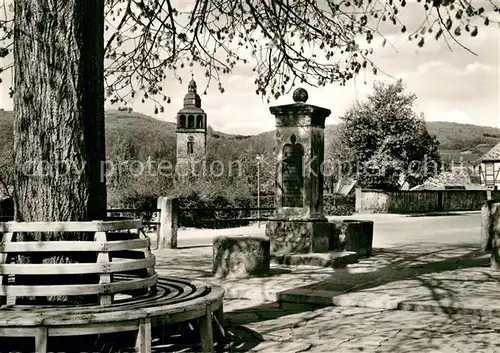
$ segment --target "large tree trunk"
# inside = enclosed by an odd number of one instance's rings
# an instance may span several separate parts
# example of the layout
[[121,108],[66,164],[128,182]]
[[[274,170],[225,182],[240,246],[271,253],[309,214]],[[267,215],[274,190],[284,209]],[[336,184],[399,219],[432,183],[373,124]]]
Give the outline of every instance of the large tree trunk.
[[[16,202],[15,221],[66,221],[103,220],[106,216],[106,189],[103,166],[105,158],[104,123],[104,0],[15,0],[14,72],[14,104],[15,196]],[[65,233],[52,234],[24,234],[19,238],[29,240],[59,240],[76,238],[83,240],[84,236]],[[22,262],[57,261],[69,261],[64,254],[52,254],[44,259],[20,258]],[[89,260],[85,254],[71,255],[70,261],[82,261]],[[58,283],[65,279],[57,278]]]

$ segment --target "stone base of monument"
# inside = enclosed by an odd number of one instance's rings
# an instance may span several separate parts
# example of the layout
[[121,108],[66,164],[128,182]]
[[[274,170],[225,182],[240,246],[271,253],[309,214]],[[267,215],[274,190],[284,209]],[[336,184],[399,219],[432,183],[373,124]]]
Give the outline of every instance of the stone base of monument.
[[278,219],[268,221],[266,225],[266,236],[268,236],[271,242],[271,253],[300,253],[304,254],[309,253],[321,253],[330,251],[330,243],[331,225],[325,217],[318,219]]
[[265,275],[269,273],[270,265],[270,242],[268,237],[260,236],[232,235],[234,236],[218,236],[213,239],[213,276],[220,278],[241,278],[253,276]]
[[343,267],[348,264],[356,262],[358,257],[356,252],[343,251],[343,249],[331,247],[332,243],[332,224],[325,218],[317,219],[277,219],[269,221],[266,226],[266,235],[270,238],[271,244],[271,257],[273,262],[278,264],[296,266],[302,265],[337,268]]
[[358,257],[367,257],[372,255],[373,233],[373,221],[359,220],[335,220],[330,222],[331,229],[330,238],[330,243],[329,247],[332,251],[335,249],[357,253]]
[[266,227],[266,234],[271,242],[271,257],[273,262],[284,265],[304,265],[339,268],[358,261],[359,257],[371,256],[373,239],[373,221],[351,220],[329,221],[325,219],[309,220],[278,219],[269,221]]

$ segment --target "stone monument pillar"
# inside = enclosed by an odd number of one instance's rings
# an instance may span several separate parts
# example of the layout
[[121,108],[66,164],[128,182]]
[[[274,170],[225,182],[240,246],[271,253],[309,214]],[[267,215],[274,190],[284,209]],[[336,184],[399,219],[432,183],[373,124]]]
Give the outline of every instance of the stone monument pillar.
[[298,88],[293,95],[295,103],[286,105],[271,107],[270,111],[276,119],[277,161],[275,200],[276,213],[274,218],[267,223],[266,232],[271,244],[271,253],[276,254],[329,252],[330,225],[323,213],[323,176],[322,169],[324,158],[324,135],[325,119],[330,115],[331,111],[327,109],[307,104],[308,94],[304,88]]

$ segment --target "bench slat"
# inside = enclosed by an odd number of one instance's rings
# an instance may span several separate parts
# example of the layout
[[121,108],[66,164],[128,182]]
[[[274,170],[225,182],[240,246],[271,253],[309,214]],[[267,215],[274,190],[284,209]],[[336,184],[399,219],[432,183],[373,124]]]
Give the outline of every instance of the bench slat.
[[102,242],[92,241],[43,241],[39,242],[35,241],[24,242],[0,242],[0,253],[12,253],[35,252],[91,252],[112,251],[129,250],[150,247],[150,239],[134,239],[132,240],[126,240]]
[[39,276],[48,275],[85,274],[114,273],[125,272],[153,267],[155,263],[155,258],[154,255],[146,259],[124,260],[119,262],[101,263],[77,263],[45,264],[0,264],[0,272],[4,275],[35,275]]
[[130,219],[126,220],[103,221],[81,222],[0,222],[0,232],[6,233],[9,232],[102,232],[122,230],[133,229],[138,229],[142,227],[142,220],[138,219]]
[[105,284],[88,284],[66,285],[52,285],[54,286],[36,285],[32,286],[26,285],[14,285],[0,286],[0,296],[11,296],[15,297],[26,296],[71,296],[112,293],[118,293],[127,290],[132,290],[150,287],[154,285],[157,281],[157,274],[148,278],[135,279],[128,281]]

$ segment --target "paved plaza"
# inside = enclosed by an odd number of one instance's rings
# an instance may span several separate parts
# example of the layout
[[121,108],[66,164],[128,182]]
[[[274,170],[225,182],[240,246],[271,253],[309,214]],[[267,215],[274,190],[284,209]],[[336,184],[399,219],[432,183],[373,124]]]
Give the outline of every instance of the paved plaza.
[[341,269],[332,269],[301,266],[297,267],[273,266],[269,276],[243,279],[216,279],[211,276],[212,250],[209,246],[195,247],[194,243],[209,244],[214,234],[243,234],[263,232],[265,228],[249,227],[227,230],[208,231],[180,230],[178,243],[191,245],[182,249],[157,251],[157,271],[162,275],[189,277],[222,285],[226,291],[225,314],[229,340],[223,350],[237,352],[494,352],[500,352],[500,302],[499,285],[500,273],[489,269],[489,256],[479,250],[480,232],[480,214],[461,213],[453,215],[426,217],[411,217],[392,215],[359,215],[350,217],[375,220],[374,241],[374,255]]
[[270,304],[244,309],[237,307],[251,304],[240,301],[228,302],[227,308],[229,312],[226,316],[230,330],[234,330],[236,338],[233,343],[228,345],[227,351],[241,352],[245,351],[252,352],[350,352],[439,353],[500,352],[499,328],[500,320],[497,316],[470,315],[428,312],[416,312],[358,307],[327,307],[296,313],[278,308],[278,304]]
[[[424,242],[428,243],[458,245],[463,244],[479,244],[479,228],[481,221],[480,212],[457,212],[439,216],[427,216],[415,215],[411,216],[387,214],[369,214],[345,216],[329,216],[328,219],[351,219],[370,220],[374,221],[374,238],[373,247],[383,248]],[[207,245],[211,245],[213,237],[219,235],[249,234],[256,235],[265,235],[265,223],[262,223],[259,228],[257,224],[243,227],[224,229],[209,229],[181,228],[178,232],[178,247],[184,247]]]

